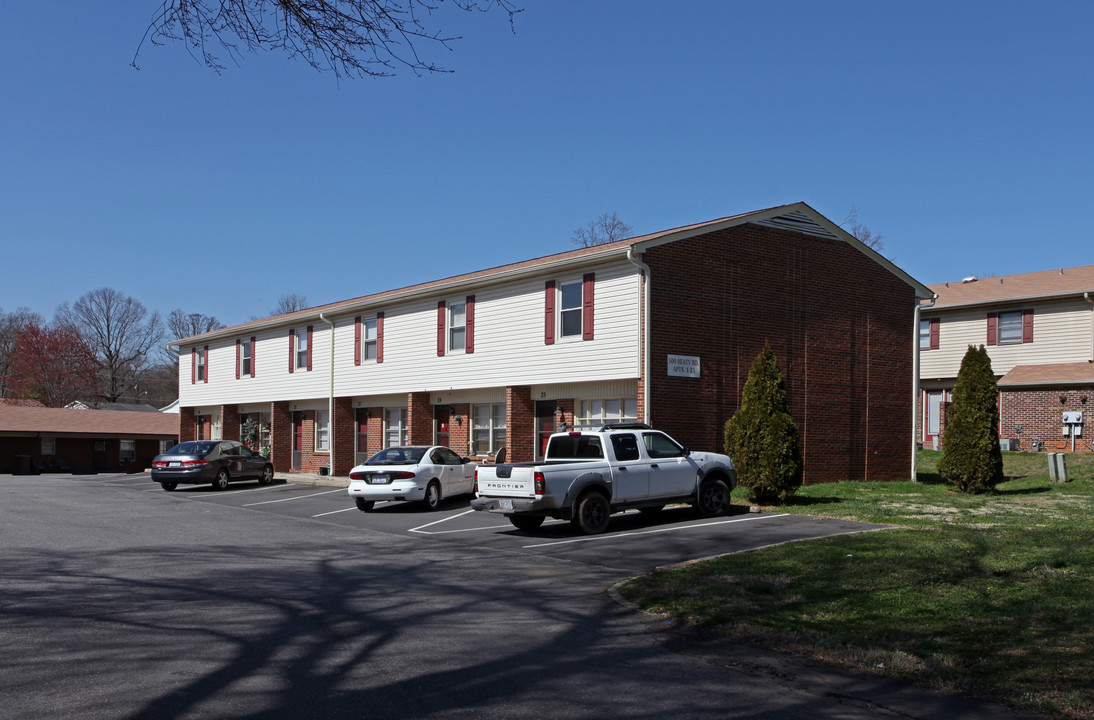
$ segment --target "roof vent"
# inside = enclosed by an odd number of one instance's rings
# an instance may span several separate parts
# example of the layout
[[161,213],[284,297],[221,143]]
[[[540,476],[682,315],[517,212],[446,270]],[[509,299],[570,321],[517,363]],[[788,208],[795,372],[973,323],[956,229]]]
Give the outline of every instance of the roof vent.
[[970,283],[975,282],[979,279],[974,275],[972,275],[964,278],[963,277],[962,283]]

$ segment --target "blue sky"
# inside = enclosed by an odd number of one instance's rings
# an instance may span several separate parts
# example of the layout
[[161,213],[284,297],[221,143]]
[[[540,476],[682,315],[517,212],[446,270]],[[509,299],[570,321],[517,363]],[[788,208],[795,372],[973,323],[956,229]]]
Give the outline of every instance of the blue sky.
[[0,309],[28,307],[50,318],[58,305],[104,285],[127,292],[153,310],[200,312],[232,325],[267,313],[283,292],[300,292],[316,305],[570,249],[572,231],[613,210],[639,234],[804,200],[838,224],[855,205],[861,222],[884,236],[884,253],[922,283],[1094,264],[1087,211],[1094,192],[1092,3],[801,1],[526,0],[513,34],[503,13],[443,15],[445,29],[464,35],[452,49],[421,48],[453,74],[340,81],[274,53],[247,56],[218,75],[191,58],[182,45],[144,46],[136,71],[129,64],[158,1],[6,0],[0,12],[0,267]]

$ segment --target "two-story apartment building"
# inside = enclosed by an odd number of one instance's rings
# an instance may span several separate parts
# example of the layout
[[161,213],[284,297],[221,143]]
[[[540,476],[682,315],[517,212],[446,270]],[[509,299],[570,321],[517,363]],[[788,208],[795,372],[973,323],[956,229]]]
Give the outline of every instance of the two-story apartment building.
[[179,340],[181,437],[237,437],[258,425],[257,445],[268,449],[278,471],[329,471],[340,476],[376,450],[398,443],[443,443],[463,454],[486,460],[504,449],[509,462],[540,458],[545,437],[558,428],[620,420],[645,420],[697,449],[720,450],[724,422],[735,412],[752,361],[768,341],[779,359],[802,440],[806,482],[907,478],[911,462],[913,407],[914,309],[929,290],[802,202],[501,266],[273,317]]
[[945,413],[963,356],[970,345],[986,347],[999,383],[1000,437],[1020,450],[1091,451],[1090,433],[1083,433],[1084,423],[1065,420],[1086,419],[1085,411],[1094,404],[1094,265],[977,279],[972,276],[961,281],[928,286],[938,296],[933,305],[922,307],[920,320],[921,440],[927,448],[939,446],[945,423]]

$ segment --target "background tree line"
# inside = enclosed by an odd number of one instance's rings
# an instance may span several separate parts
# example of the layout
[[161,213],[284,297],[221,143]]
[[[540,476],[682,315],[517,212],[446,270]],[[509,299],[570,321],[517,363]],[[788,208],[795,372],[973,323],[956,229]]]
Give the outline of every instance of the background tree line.
[[[7,313],[0,307],[0,399],[37,401],[49,407],[61,407],[78,400],[93,406],[108,403],[147,404],[160,409],[178,398],[178,356],[166,343],[223,328],[217,317],[175,309],[163,318],[129,295],[112,288],[100,288],[86,293],[70,305],[67,301],[58,307],[52,320],[46,321],[40,314],[23,307]],[[272,315],[307,307],[306,296],[287,292],[270,311]]]

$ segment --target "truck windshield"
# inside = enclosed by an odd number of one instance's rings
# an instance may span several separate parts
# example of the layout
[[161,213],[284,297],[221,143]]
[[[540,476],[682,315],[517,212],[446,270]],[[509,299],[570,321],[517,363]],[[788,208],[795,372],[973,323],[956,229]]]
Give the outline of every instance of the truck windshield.
[[599,436],[588,435],[569,435],[565,436],[559,435],[550,439],[546,455],[548,459],[555,460],[578,459],[596,459],[604,457]]

